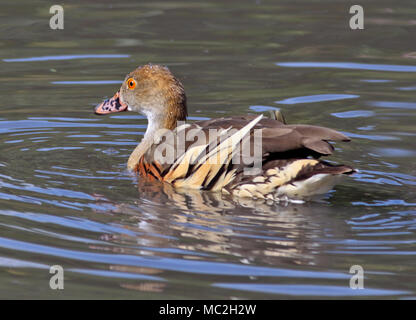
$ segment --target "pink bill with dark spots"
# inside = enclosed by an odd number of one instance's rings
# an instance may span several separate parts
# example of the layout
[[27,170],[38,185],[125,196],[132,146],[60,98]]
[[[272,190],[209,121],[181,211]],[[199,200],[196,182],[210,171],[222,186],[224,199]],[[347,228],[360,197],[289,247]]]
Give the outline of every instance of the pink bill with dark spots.
[[110,113],[126,111],[128,106],[121,101],[120,97],[120,93],[119,91],[111,98],[106,100],[100,104],[95,107],[95,113],[100,115],[104,114],[108,114]]

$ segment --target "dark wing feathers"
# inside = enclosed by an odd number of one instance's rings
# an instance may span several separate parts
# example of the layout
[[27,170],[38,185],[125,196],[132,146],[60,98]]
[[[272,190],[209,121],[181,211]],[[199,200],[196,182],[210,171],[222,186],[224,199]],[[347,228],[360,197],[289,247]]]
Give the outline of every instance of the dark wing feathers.
[[302,142],[303,146],[320,154],[325,155],[331,155],[334,149],[332,145],[325,141],[317,138],[311,137],[307,137],[302,139]]
[[304,148],[312,150],[322,155],[327,155],[332,154],[333,148],[327,141],[349,141],[349,138],[342,134],[334,130],[326,128],[306,125],[285,125],[272,128],[263,128],[263,144],[265,148],[264,152],[274,153],[275,152],[283,152],[292,151]]
[[[271,153],[292,151],[305,148],[309,149],[319,154],[324,155],[332,154],[334,148],[327,141],[351,141],[348,137],[343,134],[332,129],[317,126],[307,125],[286,125],[279,121],[267,118],[263,118],[259,122],[253,129],[262,129],[263,147],[263,153]],[[205,129],[216,128],[227,128],[232,127],[238,129],[244,127],[247,123],[255,118],[255,116],[240,116],[225,118],[213,119],[205,121],[201,121],[194,123]]]

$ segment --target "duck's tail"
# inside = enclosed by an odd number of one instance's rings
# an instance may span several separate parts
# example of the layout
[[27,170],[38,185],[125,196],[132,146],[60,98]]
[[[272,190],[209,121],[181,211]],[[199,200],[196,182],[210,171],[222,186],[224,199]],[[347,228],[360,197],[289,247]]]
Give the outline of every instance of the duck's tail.
[[246,176],[241,179],[238,184],[233,186],[232,193],[237,196],[244,197],[248,197],[261,198],[273,200],[287,199],[298,200],[305,200],[313,198],[318,195],[324,194],[331,190],[334,186],[343,176],[351,174],[356,171],[352,168],[345,165],[333,165],[327,162],[313,159],[294,159],[290,160],[277,160],[267,165],[263,170],[262,174],[255,177]]

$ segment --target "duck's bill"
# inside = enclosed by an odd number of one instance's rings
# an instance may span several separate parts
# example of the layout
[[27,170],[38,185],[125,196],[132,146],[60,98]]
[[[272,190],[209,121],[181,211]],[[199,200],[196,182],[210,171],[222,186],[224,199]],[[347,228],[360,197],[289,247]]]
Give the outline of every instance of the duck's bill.
[[111,98],[106,100],[100,104],[96,106],[94,110],[96,114],[100,114],[100,115],[104,114],[108,114],[110,113],[126,111],[128,107],[128,106],[121,101],[119,91]]

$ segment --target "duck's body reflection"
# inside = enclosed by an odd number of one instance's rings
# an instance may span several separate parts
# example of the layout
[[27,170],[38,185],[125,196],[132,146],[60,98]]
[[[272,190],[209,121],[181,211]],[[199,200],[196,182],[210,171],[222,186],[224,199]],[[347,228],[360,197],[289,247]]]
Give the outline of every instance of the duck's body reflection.
[[[342,231],[339,225],[343,220],[329,218],[333,214],[328,205],[322,203],[270,205],[265,202],[252,200],[239,203],[240,199],[228,198],[218,193],[203,192],[188,190],[182,192],[168,184],[138,179],[138,200],[134,203],[112,203],[112,213],[117,214],[121,219],[118,225],[126,229],[126,234],[105,235],[105,240],[111,242],[113,246],[101,249],[125,254],[216,262],[223,262],[277,268],[291,268],[295,265],[311,266],[322,263],[320,253],[326,250],[325,245],[321,240],[331,234]],[[129,272],[137,272],[143,274],[163,274],[164,268],[128,267]],[[162,283],[151,285],[126,286],[143,291],[152,288],[160,292],[165,287]],[[125,272],[126,266],[113,265],[110,269]],[[109,201],[102,199],[98,201]]]

